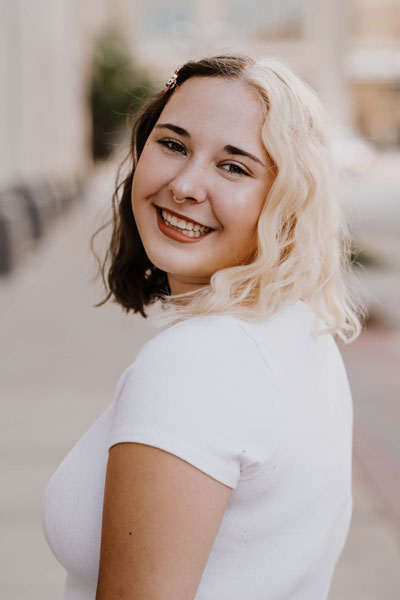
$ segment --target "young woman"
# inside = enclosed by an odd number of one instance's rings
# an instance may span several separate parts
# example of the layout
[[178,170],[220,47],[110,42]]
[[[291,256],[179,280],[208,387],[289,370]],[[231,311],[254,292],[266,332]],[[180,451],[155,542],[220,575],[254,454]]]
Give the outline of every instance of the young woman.
[[63,461],[47,487],[44,506],[44,527],[50,545],[68,573],[62,600],[195,600],[326,600],[334,567],[345,543],[351,516],[352,400],[344,365],[333,335],[348,343],[359,335],[365,310],[349,291],[350,238],[332,183],[334,176],[320,103],[310,88],[279,62],[223,55],[184,64],[140,113],[133,128],[130,172],[115,194],[114,228],[106,264],[109,295],[127,310],[147,315],[145,309],[157,300],[162,307],[160,321],[169,326],[147,343],[118,382],[114,401]]

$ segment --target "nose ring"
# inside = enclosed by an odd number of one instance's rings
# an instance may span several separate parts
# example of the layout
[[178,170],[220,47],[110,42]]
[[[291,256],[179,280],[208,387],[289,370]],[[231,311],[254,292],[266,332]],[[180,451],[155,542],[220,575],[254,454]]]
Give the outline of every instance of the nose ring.
[[185,203],[185,198],[184,198],[180,200],[179,201],[177,197],[176,197],[172,191],[171,192],[173,201],[179,204],[183,203],[184,201]]

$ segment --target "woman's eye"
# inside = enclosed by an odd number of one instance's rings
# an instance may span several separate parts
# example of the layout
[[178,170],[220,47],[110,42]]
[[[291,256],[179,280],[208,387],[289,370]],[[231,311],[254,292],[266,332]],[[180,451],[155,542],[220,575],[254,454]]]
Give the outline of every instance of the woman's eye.
[[174,152],[178,152],[182,153],[186,151],[185,150],[183,146],[178,142],[173,140],[159,140],[158,143],[173,151]]
[[249,173],[248,173],[237,164],[235,163],[229,163],[221,166],[224,167],[222,168],[228,167],[228,169],[223,169],[226,170],[230,173],[235,174],[249,176]]

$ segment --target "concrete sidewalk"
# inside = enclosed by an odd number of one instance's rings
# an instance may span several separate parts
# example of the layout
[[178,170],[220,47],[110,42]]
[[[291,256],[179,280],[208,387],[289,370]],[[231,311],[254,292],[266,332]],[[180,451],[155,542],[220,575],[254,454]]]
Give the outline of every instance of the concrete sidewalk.
[[[43,537],[40,520],[42,496],[47,482],[64,456],[110,402],[120,374],[133,359],[145,340],[156,332],[145,319],[125,315],[117,306],[110,304],[95,310],[92,305],[102,297],[100,288],[89,282],[96,269],[88,247],[90,235],[104,219],[112,188],[113,172],[102,169],[94,179],[85,200],[55,225],[54,229],[11,278],[0,282],[0,326],[2,399],[1,404],[3,430],[0,437],[3,484],[1,520],[2,529],[0,597],[9,600],[53,600],[59,597],[64,578],[64,571],[51,554]],[[354,510],[350,535],[334,576],[330,600],[398,600],[400,596],[399,568],[400,564],[399,536],[390,515],[360,463],[354,462]]]

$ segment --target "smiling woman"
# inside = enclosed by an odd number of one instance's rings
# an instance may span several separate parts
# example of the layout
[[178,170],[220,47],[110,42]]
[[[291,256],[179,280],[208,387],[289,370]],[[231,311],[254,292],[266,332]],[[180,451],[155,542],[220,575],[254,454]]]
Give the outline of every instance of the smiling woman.
[[351,516],[352,399],[344,365],[333,335],[349,343],[360,334],[365,308],[349,288],[350,238],[333,186],[334,176],[320,103],[312,90],[279,62],[269,59],[257,61],[243,56],[219,56],[186,63],[168,80],[165,88],[149,100],[135,120],[132,136],[130,172],[114,193],[114,229],[102,273],[109,286],[108,296],[128,310],[146,315],[145,308],[158,300],[163,310],[157,320],[170,326],[150,340],[120,378],[113,402],[67,456],[50,481],[45,494],[43,521],[48,542],[68,573],[62,600],[160,599],[165,600],[265,600],[326,600],[334,568],[346,539]]
[[[365,312],[350,265],[352,239],[335,189],[336,175],[329,149],[324,113],[316,94],[283,64],[273,59],[254,60],[245,56],[222,56],[187,63],[178,69],[163,90],[148,101],[133,124],[130,172],[117,188],[114,198],[114,230],[110,247],[102,267],[103,280],[107,280],[109,290],[104,302],[113,297],[126,309],[146,315],[145,308],[159,299],[164,313],[157,317],[159,324],[173,324],[177,319],[204,314],[235,314],[249,320],[273,314],[279,307],[301,299],[309,304],[323,323],[323,332],[335,334],[345,342],[351,342],[359,335]],[[201,223],[216,230],[199,243],[182,247],[176,235],[174,244],[164,238],[140,235],[139,222],[148,229],[152,225],[143,221],[143,213],[153,208],[152,224],[157,222],[156,206],[173,211],[173,205],[178,218],[199,219],[199,214],[208,219]],[[225,251],[216,269],[205,260],[196,265],[202,273],[183,274],[189,262],[202,252],[218,247],[235,237],[229,257]],[[178,260],[178,273],[165,268],[147,252],[160,241],[169,255]],[[135,189],[145,181],[146,174],[155,184],[146,192],[154,195],[136,198]],[[241,222],[244,214],[245,220],[237,238],[229,225]],[[251,242],[246,250],[243,243],[252,228]],[[165,187],[156,190],[157,183]]]
[[[213,274],[222,269],[248,263],[256,251],[258,219],[273,180],[271,167],[260,134],[264,118],[263,106],[253,90],[239,80],[210,77],[193,77],[175,92],[161,113],[160,119],[147,139],[137,164],[132,185],[132,207],[136,225],[147,256],[155,266],[168,274],[168,282],[172,295],[198,289],[209,282]],[[157,217],[157,209],[165,211],[167,215],[176,209],[177,199],[183,199],[179,212],[179,218],[201,224],[210,230],[196,237],[187,238],[187,233],[176,234],[176,228],[186,232],[186,222],[173,221],[174,230],[162,225]],[[185,242],[189,239],[197,242],[189,247],[176,242]],[[165,222],[171,223],[167,216]],[[239,145],[247,150],[240,150]]]

